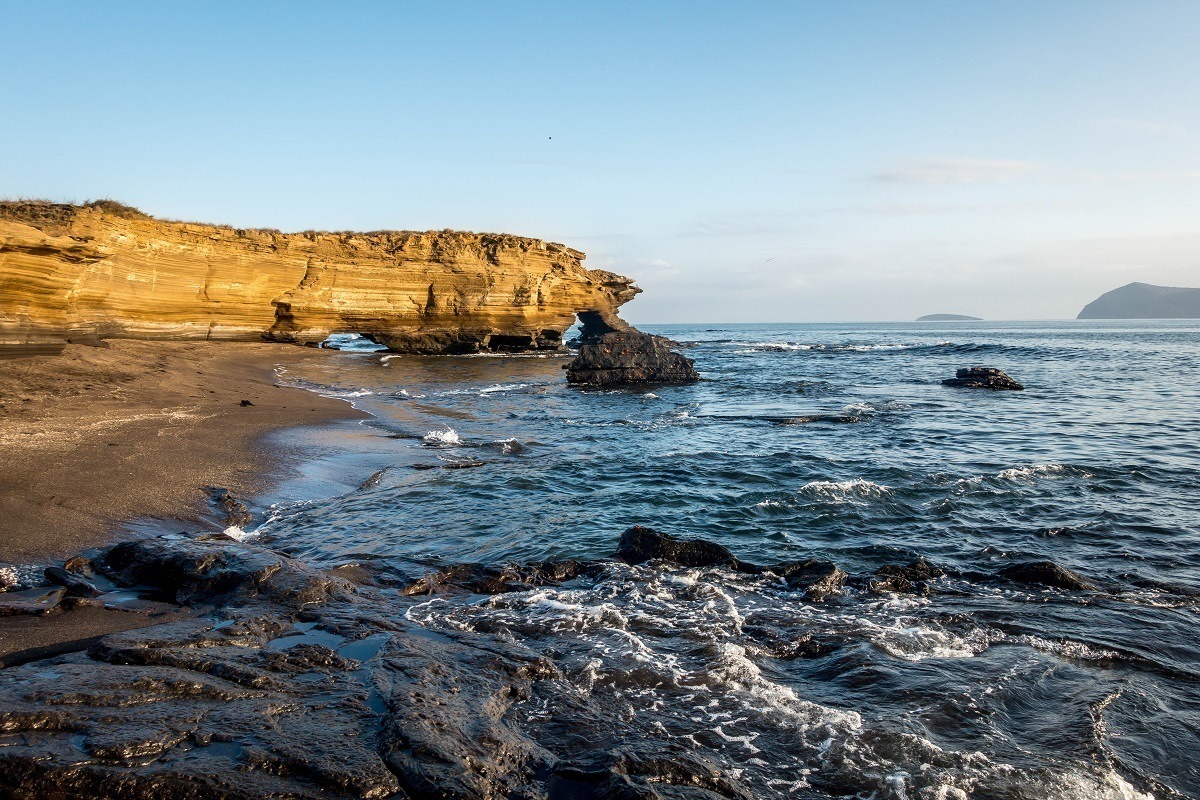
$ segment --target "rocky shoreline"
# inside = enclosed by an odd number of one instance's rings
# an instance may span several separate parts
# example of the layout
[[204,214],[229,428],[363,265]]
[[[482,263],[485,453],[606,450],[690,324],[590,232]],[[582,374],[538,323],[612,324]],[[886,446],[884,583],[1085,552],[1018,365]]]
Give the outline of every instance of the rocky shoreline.
[[[712,580],[725,571],[772,576],[809,603],[833,602],[844,593],[938,595],[948,575],[961,580],[1028,586],[1041,591],[1105,592],[1098,584],[1050,562],[1013,565],[995,574],[954,574],[923,561],[885,566],[868,575],[850,575],[829,562],[811,560],[764,566],[748,564],[715,542],[680,539],[635,525],[622,535],[612,560],[495,565],[462,564],[397,585],[379,584],[365,571],[325,571],[223,534],[169,535],[121,543],[89,560],[75,559],[66,573],[76,585],[55,590],[96,604],[121,603],[143,615],[176,614],[164,623],[103,637],[76,651],[0,670],[0,782],[14,798],[70,796],[185,798],[448,797],[459,798],[750,798],[751,792],[733,772],[682,743],[666,752],[645,748],[622,734],[622,720],[598,698],[573,693],[555,662],[509,637],[427,630],[406,618],[406,604],[444,593],[496,594],[589,579],[639,564],[654,570],[705,569]],[[786,657],[821,658],[837,650],[837,641],[778,642],[796,651]]]

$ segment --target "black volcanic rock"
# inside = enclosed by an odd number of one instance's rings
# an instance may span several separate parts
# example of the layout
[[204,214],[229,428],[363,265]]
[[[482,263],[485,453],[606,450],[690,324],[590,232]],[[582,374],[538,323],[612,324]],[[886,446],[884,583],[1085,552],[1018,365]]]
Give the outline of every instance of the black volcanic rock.
[[640,564],[652,559],[657,559],[688,567],[704,567],[736,562],[733,554],[725,547],[703,539],[685,540],[638,525],[630,528],[622,534],[615,557],[630,564]]
[[881,567],[874,572],[875,577],[867,582],[867,587],[876,592],[889,592],[924,595],[928,595],[930,591],[927,581],[945,575],[944,571],[930,564],[922,557],[905,566],[891,564]]
[[990,367],[970,367],[956,370],[956,378],[942,380],[943,385],[964,388],[981,388],[993,390],[1023,390],[1023,386],[1018,382],[999,369]]
[[614,386],[649,383],[658,384],[685,384],[700,380],[692,361],[670,349],[671,343],[664,338],[643,333],[634,329],[627,329],[584,340],[576,357],[565,366],[568,383],[597,386]]
[[790,562],[770,566],[765,569],[782,577],[791,588],[805,588],[805,599],[811,601],[820,601],[841,590],[847,578],[847,574],[831,562],[814,559],[809,559],[804,561]]
[[1050,561],[1028,562],[1011,565],[998,571],[997,575],[1008,580],[1019,583],[1041,585],[1070,590],[1088,590],[1097,588],[1091,582],[1074,572]]
[[940,313],[936,314],[932,314],[919,317],[916,321],[981,321],[981,318],[965,315],[955,314]]
[[574,560],[546,561],[498,566],[473,563],[460,564],[425,576],[401,589],[403,595],[433,594],[458,589],[480,594],[497,594],[515,591],[524,591],[538,586],[555,585],[595,570],[593,564]]
[[299,561],[275,554],[268,550],[238,543],[231,539],[215,540],[172,538],[153,538],[117,544],[95,563],[102,573],[121,584],[155,586],[178,603],[201,602],[227,602],[257,597],[290,606],[299,606],[320,603],[332,595],[352,591],[351,584]]
[[1108,292],[1086,305],[1078,315],[1077,319],[1129,319],[1200,318],[1200,288],[1165,287],[1138,282],[1134,282]]

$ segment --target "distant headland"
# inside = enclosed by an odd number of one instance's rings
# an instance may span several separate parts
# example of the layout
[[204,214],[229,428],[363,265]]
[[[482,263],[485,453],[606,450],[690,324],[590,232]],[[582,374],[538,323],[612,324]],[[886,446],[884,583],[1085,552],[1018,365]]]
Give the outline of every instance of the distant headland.
[[980,321],[981,318],[966,315],[954,314],[941,313],[937,314],[932,314],[919,317],[916,321]]
[[1133,282],[1104,294],[1084,307],[1076,319],[1149,319],[1200,318],[1200,288],[1167,287],[1138,282]]

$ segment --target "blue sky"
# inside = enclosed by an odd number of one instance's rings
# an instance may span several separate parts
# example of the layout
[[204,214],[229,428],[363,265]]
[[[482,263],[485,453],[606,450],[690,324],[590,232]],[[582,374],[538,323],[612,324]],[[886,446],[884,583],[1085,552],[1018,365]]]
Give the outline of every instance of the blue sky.
[[297,230],[406,228],[506,231],[564,242],[588,252],[588,264],[634,276],[646,291],[625,312],[633,322],[902,320],[941,311],[999,319],[1070,317],[1099,293],[1133,280],[1200,286],[1200,2],[1175,2],[403,3],[13,4],[4,11],[5,45],[0,51],[0,195],[71,200],[113,196],[158,216]]

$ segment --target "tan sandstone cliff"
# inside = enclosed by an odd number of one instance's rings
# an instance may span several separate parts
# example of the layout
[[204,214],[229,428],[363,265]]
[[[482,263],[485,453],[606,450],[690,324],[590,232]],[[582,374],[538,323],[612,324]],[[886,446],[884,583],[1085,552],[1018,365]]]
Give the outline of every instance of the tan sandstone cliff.
[[577,317],[596,332],[627,327],[616,315],[617,308],[641,291],[627,277],[582,267],[583,253],[562,245],[509,235],[447,232],[291,233],[158,220],[119,204],[104,201],[83,206],[34,202],[0,202],[0,348],[57,349],[69,341],[91,341],[112,337],[156,339],[255,339],[315,343],[335,332],[355,332],[401,352],[447,353],[560,347],[562,335]]

